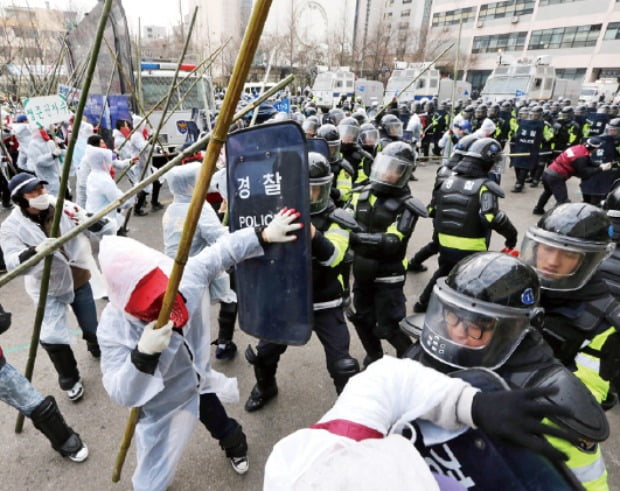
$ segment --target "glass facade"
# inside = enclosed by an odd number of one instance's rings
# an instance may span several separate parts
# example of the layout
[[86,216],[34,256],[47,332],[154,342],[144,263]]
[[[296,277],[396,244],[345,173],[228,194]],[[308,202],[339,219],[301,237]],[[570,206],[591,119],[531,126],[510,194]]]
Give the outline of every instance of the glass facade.
[[483,21],[487,19],[510,17],[521,15],[532,14],[536,0],[509,0],[507,1],[495,2],[483,5],[480,6],[479,21]]
[[483,36],[475,36],[473,42],[472,53],[492,53],[500,50],[505,51],[516,51],[524,49],[527,32],[523,31],[523,32],[510,33],[497,35]]
[[595,45],[599,37],[602,25],[596,24],[594,25],[563,27],[532,31],[528,47],[528,50],[554,49],[565,48],[587,47]]

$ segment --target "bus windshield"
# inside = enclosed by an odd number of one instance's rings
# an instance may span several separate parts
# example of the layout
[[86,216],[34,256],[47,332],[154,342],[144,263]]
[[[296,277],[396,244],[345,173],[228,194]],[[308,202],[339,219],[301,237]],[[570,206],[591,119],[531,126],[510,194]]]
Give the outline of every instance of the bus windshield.
[[484,88],[483,93],[498,94],[514,94],[518,90],[523,92],[527,92],[528,86],[530,80],[530,76],[522,76],[518,77],[512,76],[496,76],[494,77],[489,77]]
[[316,78],[312,90],[316,91],[332,90],[333,75],[332,73],[319,73]]
[[[171,108],[177,105],[180,99],[184,99],[178,109],[180,110],[196,108],[201,109],[205,109],[205,103],[212,107],[213,101],[211,100],[210,85],[209,81],[204,77],[199,81],[190,89],[195,80],[195,76],[183,80],[181,75],[177,81],[181,80],[180,86],[173,94],[170,103]],[[144,108],[147,111],[151,109],[161,100],[165,98],[169,91],[173,78],[169,76],[162,76],[146,74],[142,74],[142,92]],[[160,107],[154,109],[163,109],[163,103],[160,103]],[[185,95],[188,89],[189,93]]]

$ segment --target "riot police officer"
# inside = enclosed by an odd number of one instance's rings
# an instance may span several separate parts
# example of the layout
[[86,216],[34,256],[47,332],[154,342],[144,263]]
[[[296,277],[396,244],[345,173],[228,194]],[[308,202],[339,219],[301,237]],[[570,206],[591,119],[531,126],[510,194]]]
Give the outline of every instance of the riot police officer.
[[605,212],[599,208],[585,203],[566,203],[555,208],[540,219],[536,226],[530,227],[522,243],[522,258],[536,269],[542,288],[541,305],[545,310],[544,324],[542,328],[543,335],[552,348],[556,357],[573,372],[590,390],[600,404],[613,397],[610,383],[617,375],[620,368],[620,334],[615,326],[620,326],[620,303],[614,297],[597,269],[603,260],[613,252],[615,244],[610,236],[611,223]]
[[344,157],[352,166],[355,172],[354,181],[354,185],[364,184],[367,182],[373,160],[373,156],[362,148],[358,142],[358,138],[360,133],[360,127],[356,119],[352,117],[347,117],[342,120],[338,126],[338,130],[341,138],[341,151]]
[[374,158],[376,154],[379,143],[380,135],[379,130],[371,123],[365,123],[360,126],[359,140],[360,146]]
[[332,198],[337,206],[342,207],[350,200],[355,171],[351,164],[341,155],[341,139],[337,127],[332,124],[324,124],[317,130],[317,137],[322,138],[327,141],[329,150],[329,156],[328,160],[332,170],[334,180],[332,185],[331,192]]
[[[314,152],[308,154],[310,182],[310,200],[312,251],[314,330],[323,346],[325,351],[327,369],[334,383],[337,393],[342,391],[348,379],[359,371],[359,363],[349,355],[350,335],[344,318],[342,301],[343,289],[340,274],[340,266],[349,245],[349,229],[357,226],[348,212],[336,208],[330,197],[330,190],[333,180],[330,165],[322,154]],[[287,345],[276,344],[262,340],[258,343],[256,352],[249,345],[245,354],[247,360],[253,365],[257,381],[245,405],[246,411],[252,412],[260,409],[278,393],[275,375],[280,357],[287,349]]]
[[[578,379],[556,359],[539,331],[543,321],[543,312],[538,306],[540,295],[540,283],[534,270],[520,260],[507,254],[488,252],[473,255],[459,262],[445,279],[440,279],[435,286],[424,321],[419,344],[414,346],[406,356],[445,373],[481,367],[494,372],[512,389],[554,386],[558,392],[547,400],[554,404],[571,406],[571,413],[551,418],[554,424],[573,433],[573,443],[555,438],[547,438],[554,447],[568,456],[567,465],[586,489],[607,489],[605,466],[597,443],[605,440],[609,434],[609,426],[603,412],[590,393]],[[480,469],[462,469],[470,476]],[[482,467],[485,473],[494,469]],[[424,456],[429,452],[422,450]]]
[[[611,188],[611,184],[620,176],[620,172],[614,164],[620,160],[620,118],[613,118],[605,127],[603,134],[598,137],[602,144],[592,152],[591,157],[592,164],[597,168],[604,172],[596,172],[592,175],[580,183],[580,187],[584,201],[598,206],[609,192]],[[610,163],[612,163],[612,169],[608,168]]]
[[554,155],[556,156],[560,154],[569,147],[577,144],[581,141],[582,135],[580,126],[574,119],[574,111],[572,106],[564,106],[558,115],[554,124],[555,137],[554,140]]
[[519,109],[518,116],[518,127],[516,132],[513,137],[511,144],[511,153],[518,155],[511,157],[511,165],[515,170],[516,181],[514,187],[511,191],[517,193],[522,192],[529,173],[534,172],[539,164],[539,156],[545,125],[542,119],[542,108],[539,106],[534,106],[530,111],[523,107]]
[[398,117],[392,114],[385,114],[380,121],[380,132],[379,151],[388,144],[395,141],[400,141],[403,135],[403,123]]
[[405,257],[407,245],[418,218],[428,216],[425,206],[412,196],[408,184],[409,178],[415,167],[415,156],[410,146],[402,141],[388,144],[376,157],[370,173],[370,183],[362,189],[357,197],[355,217],[362,231],[351,234],[351,243],[354,253],[354,284],[353,288],[355,313],[351,317],[367,355],[364,361],[364,366],[384,356],[380,340],[385,339],[395,347],[398,356],[402,356],[411,343],[408,337],[399,330],[398,323],[405,315],[405,299],[403,291],[406,264]]
[[454,174],[444,181],[435,195],[435,203],[431,213],[439,244],[439,266],[421,294],[414,308],[414,312],[425,312],[435,283],[439,277],[446,276],[455,264],[468,255],[488,249],[491,231],[495,230],[505,237],[505,247],[511,249],[515,247],[517,240],[517,231],[506,214],[499,209],[497,199],[505,196],[502,189],[493,181],[488,178],[489,171],[502,158],[500,144],[492,138],[481,138],[473,143],[461,161],[452,169]]

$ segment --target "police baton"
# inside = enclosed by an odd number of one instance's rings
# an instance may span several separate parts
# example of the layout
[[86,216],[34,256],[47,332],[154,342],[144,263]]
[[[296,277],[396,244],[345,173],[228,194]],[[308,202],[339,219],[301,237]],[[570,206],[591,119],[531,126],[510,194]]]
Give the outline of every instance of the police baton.
[[[225,142],[229,126],[232,120],[237,103],[245,82],[269,12],[272,0],[258,0],[254,5],[249,22],[240,47],[231,78],[216,125],[213,131],[213,135],[210,139],[192,197],[184,225],[178,249],[155,328],[160,328],[167,323],[174,303],[185,265],[187,261],[191,244],[210,183],[221,148]],[[128,449],[131,442],[140,413],[140,408],[132,408],[126,427],[121,447],[118,453],[112,478],[113,482],[118,482]]]

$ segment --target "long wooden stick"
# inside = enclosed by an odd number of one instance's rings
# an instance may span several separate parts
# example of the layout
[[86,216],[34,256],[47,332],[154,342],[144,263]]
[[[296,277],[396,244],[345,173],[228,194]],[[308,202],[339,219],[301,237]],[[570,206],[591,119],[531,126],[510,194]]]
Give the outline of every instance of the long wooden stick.
[[[220,150],[225,141],[243,85],[247,77],[271,4],[273,0],[258,0],[255,4],[236,61],[229,86],[215,127],[207,148],[199,176],[197,180],[185,221],[183,231],[157,322],[155,328],[159,328],[166,324],[169,318],[183,273],[197,224]],[[140,408],[132,408],[116,463],[113,475],[113,482],[119,482],[121,470],[139,417]]]
[[[63,213],[63,204],[68,181],[71,162],[80,124],[94,72],[96,67],[98,54],[108,17],[114,0],[106,0],[103,8],[96,35],[89,64],[80,99],[77,107],[61,178],[60,187],[54,212],[53,220],[50,232],[50,237],[56,237],[59,232],[60,221]],[[31,380],[33,371],[48,292],[53,254],[46,257],[42,275],[39,299],[33,332],[31,339],[28,359],[24,374],[28,380]],[[20,433],[23,428],[24,417],[20,412],[16,421],[15,432]]]
[[[38,263],[47,256],[59,248],[65,243],[89,228],[109,213],[117,209],[126,201],[134,196],[141,190],[162,176],[172,168],[180,163],[186,157],[192,155],[209,143],[213,132],[209,132],[175,157],[162,167],[139,183],[138,183],[117,199],[82,223],[69,231],[47,247],[34,255],[14,269],[0,277],[0,287],[4,286]],[[234,115],[232,122],[236,121],[257,107],[265,100],[289,84],[294,80],[294,76],[291,74],[250,104]]]

